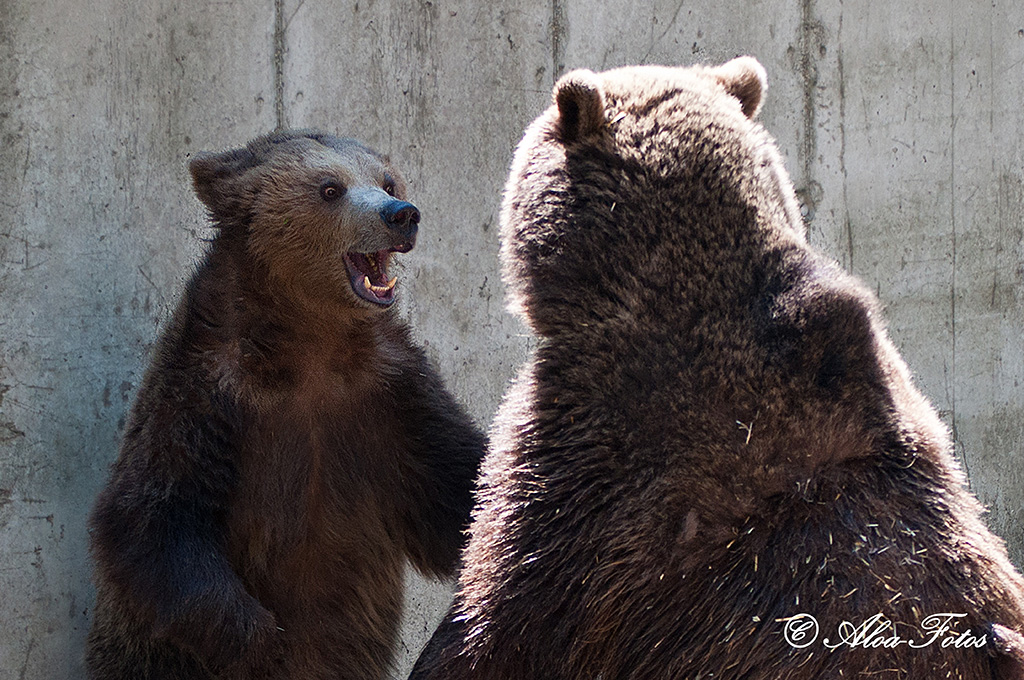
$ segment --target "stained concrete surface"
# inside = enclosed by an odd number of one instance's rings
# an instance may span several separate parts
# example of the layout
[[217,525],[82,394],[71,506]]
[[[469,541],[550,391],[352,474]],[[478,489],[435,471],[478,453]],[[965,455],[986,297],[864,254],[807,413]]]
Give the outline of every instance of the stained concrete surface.
[[[1024,5],[1008,0],[982,3],[785,0],[601,3],[566,0],[496,3],[401,0],[273,0],[181,6],[168,0],[71,2],[2,0],[0,7],[0,621],[0,679],[83,678],[81,655],[92,603],[84,521],[93,496],[104,480],[147,353],[209,231],[188,186],[185,162],[193,151],[234,146],[277,125],[316,126],[361,138],[390,154],[404,170],[424,216],[422,240],[406,260],[402,309],[459,397],[485,425],[529,343],[524,330],[504,312],[495,236],[500,195],[512,150],[526,124],[547,104],[556,75],[574,67],[606,68],[629,63],[719,62],[741,53],[755,54],[766,65],[771,83],[762,119],[779,141],[802,200],[812,240],[862,277],[883,299],[893,335],[920,383],[956,434],[957,452],[1018,565],[1024,556],[1024,473],[1019,458],[1024,436],[1024,147],[1020,142],[1024,125]],[[402,677],[446,605],[449,587],[412,576],[398,677]]]

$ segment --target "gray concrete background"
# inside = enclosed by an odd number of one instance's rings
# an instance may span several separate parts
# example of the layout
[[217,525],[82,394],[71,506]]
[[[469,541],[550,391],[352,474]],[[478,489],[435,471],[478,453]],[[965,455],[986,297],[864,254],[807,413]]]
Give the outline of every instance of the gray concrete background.
[[[185,161],[194,151],[235,146],[278,125],[315,126],[358,137],[391,154],[405,171],[414,200],[423,211],[422,240],[406,259],[402,308],[452,386],[480,422],[486,425],[529,340],[503,309],[495,231],[508,160],[524,126],[546,105],[556,75],[577,65],[598,69],[631,63],[717,62],[748,52],[766,65],[771,83],[762,119],[777,138],[802,199],[813,241],[863,278],[885,302],[892,333],[920,383],[955,433],[958,453],[1018,565],[1024,556],[1024,467],[1019,462],[1024,426],[1024,10],[1020,1],[694,0],[456,2],[411,0],[274,0],[177,4],[168,0],[0,0],[0,667],[0,679],[82,678],[81,654],[93,597],[86,554],[85,516],[114,456],[123,419],[158,331],[209,231],[188,185]],[[447,603],[448,589],[412,578],[399,677],[403,675]]]

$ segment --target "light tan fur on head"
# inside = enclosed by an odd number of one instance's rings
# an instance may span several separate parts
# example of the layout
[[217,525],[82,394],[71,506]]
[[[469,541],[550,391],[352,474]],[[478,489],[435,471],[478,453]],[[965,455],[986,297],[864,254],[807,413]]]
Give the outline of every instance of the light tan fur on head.
[[[254,216],[248,248],[254,258],[267,264],[275,278],[285,281],[304,281],[312,291],[328,286],[332,289],[348,287],[342,255],[350,251],[367,252],[385,250],[391,246],[388,234],[376,212],[361,204],[360,199],[376,193],[381,198],[388,198],[383,186],[390,184],[393,196],[405,200],[406,183],[389,163],[358,148],[338,152],[310,141],[302,144],[295,154],[287,154],[263,170],[261,179],[261,190],[254,200]],[[335,204],[325,203],[320,194],[321,185],[331,181],[343,188],[345,195]]]
[[[405,252],[413,246],[414,234],[399,234],[385,216],[391,206],[405,201],[406,183],[386,157],[355,141],[309,131],[280,132],[251,142],[247,147],[226,152],[198,154],[190,164],[196,191],[229,241],[240,242],[252,265],[264,269],[277,283],[313,299],[348,300],[365,307],[365,296],[355,294],[363,278],[350,261],[353,254],[374,254],[375,271],[387,269],[393,251]],[[386,287],[386,279],[375,279],[373,283]]]

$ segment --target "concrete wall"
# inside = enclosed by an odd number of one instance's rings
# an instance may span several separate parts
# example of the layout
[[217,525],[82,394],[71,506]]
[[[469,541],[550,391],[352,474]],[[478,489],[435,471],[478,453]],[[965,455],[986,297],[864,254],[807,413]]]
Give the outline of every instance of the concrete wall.
[[[84,521],[93,496],[103,482],[150,346],[208,232],[199,203],[190,195],[184,163],[191,152],[237,145],[278,125],[317,126],[362,138],[392,155],[404,169],[424,218],[421,243],[407,258],[403,309],[460,397],[485,424],[528,345],[522,330],[503,310],[495,232],[500,195],[512,149],[524,126],[546,105],[554,77],[574,65],[601,69],[627,63],[721,61],[743,52],[757,55],[767,67],[772,86],[761,118],[778,139],[803,200],[813,240],[871,284],[885,303],[895,341],[956,435],[957,451],[1018,564],[1024,556],[1024,469],[1019,458],[1024,436],[1024,109],[1024,5],[1017,0],[872,2],[868,0],[675,0],[506,2],[395,0],[275,0],[181,5],[168,0],[2,1],[0,7],[0,631],[0,679],[81,678],[81,652],[92,603]],[[409,664],[445,606],[446,588],[413,580],[402,665]]]

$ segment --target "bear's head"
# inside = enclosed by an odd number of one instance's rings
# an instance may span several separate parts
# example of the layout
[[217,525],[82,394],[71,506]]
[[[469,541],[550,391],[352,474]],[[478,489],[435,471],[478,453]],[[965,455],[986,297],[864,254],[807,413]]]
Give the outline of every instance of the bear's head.
[[236,244],[254,266],[262,267],[275,282],[317,297],[340,297],[363,307],[386,307],[394,303],[396,278],[387,275],[392,253],[412,250],[421,216],[415,206],[406,201],[406,184],[387,158],[354,140],[336,137],[315,131],[279,131],[250,142],[246,147],[225,152],[196,154],[189,166],[196,192],[208,209],[223,238]]
[[763,67],[752,57],[740,57],[717,67],[625,67],[601,73],[578,69],[563,76],[554,87],[553,105],[528,128],[513,160],[502,211],[502,261],[512,309],[542,336],[582,321],[614,317],[639,299],[666,295],[680,302],[698,297],[703,275],[720,276],[743,263],[728,261],[744,251],[736,241],[753,238],[804,239],[804,229],[795,195],[773,140],[755,120],[767,85]]

